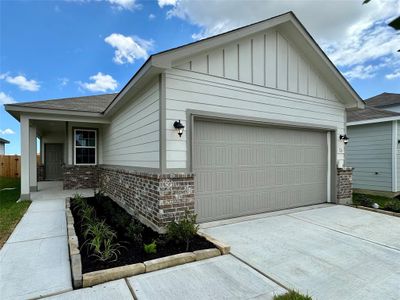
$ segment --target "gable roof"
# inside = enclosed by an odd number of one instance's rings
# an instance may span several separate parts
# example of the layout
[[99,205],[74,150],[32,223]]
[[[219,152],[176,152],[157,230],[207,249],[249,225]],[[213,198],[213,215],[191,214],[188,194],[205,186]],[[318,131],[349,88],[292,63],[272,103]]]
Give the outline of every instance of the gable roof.
[[387,92],[380,94],[365,100],[366,104],[369,106],[380,108],[378,107],[384,107],[394,105],[400,105],[400,94],[392,93],[385,93]]
[[10,142],[8,140],[1,138],[0,139],[0,144],[9,144]]
[[111,94],[105,94],[79,97],[67,98],[53,99],[42,101],[28,102],[11,104],[14,106],[35,108],[72,111],[90,112],[97,113],[102,113],[115,97],[117,93]]
[[[103,95],[74,98],[68,98],[57,100],[39,101],[39,104],[27,103],[9,104],[5,106],[8,111],[17,111],[19,107],[24,107],[44,109],[69,110],[100,113],[107,116],[112,114],[116,111],[135,94],[139,92],[143,86],[147,84],[150,79],[154,78],[165,70],[171,68],[174,62],[196,54],[225,44],[252,34],[258,33],[270,28],[277,26],[284,31],[288,38],[292,40],[302,47],[302,51],[315,60],[317,66],[329,82],[337,95],[347,108],[364,108],[364,102],[330,60],[296,17],[292,11],[262,21],[201,40],[168,50],[151,55],[142,66],[127,83],[118,94],[108,94],[103,99]],[[93,104],[89,105],[85,104],[85,100],[94,100]]]
[[379,122],[400,119],[400,113],[390,111],[367,106],[365,109],[353,110],[347,112],[347,119],[348,125],[352,125],[372,123],[377,123]]

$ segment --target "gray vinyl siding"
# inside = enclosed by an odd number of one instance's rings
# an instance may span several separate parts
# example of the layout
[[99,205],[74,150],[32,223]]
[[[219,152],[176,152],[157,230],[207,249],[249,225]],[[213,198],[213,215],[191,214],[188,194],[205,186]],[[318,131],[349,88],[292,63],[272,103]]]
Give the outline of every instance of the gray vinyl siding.
[[[166,150],[167,168],[186,168],[187,150],[186,140],[187,134],[179,137],[173,127],[174,120],[180,120],[187,126],[187,110],[196,110],[224,114],[235,115],[249,119],[258,118],[281,122],[291,122],[302,123],[318,127],[328,127],[337,130],[337,134],[344,133],[345,115],[345,108],[340,102],[336,100],[313,97],[266,87],[218,77],[186,70],[170,69],[166,73]],[[343,151],[339,150],[337,154],[338,159],[344,159]]]
[[159,168],[160,164],[159,156],[159,109],[160,105],[159,100],[159,81],[155,80],[137,96],[132,99],[113,116],[111,124],[104,127],[103,134],[103,163],[109,165],[119,165],[132,167],[155,168]]
[[400,149],[399,145],[400,137],[400,123],[399,121],[395,121],[397,124],[397,137],[396,148],[397,164],[396,168],[397,176],[397,191],[399,191],[400,189]]
[[387,191],[391,191],[392,187],[392,122],[379,123],[353,126],[348,126],[347,133],[350,139],[346,149],[346,165],[354,168],[353,173],[353,188]]

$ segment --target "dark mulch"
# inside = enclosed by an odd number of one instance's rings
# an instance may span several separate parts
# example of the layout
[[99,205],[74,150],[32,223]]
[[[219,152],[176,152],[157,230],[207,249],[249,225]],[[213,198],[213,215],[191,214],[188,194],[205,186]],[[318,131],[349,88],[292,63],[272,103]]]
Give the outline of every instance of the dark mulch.
[[[179,244],[174,241],[168,241],[165,235],[159,234],[148,227],[144,225],[143,238],[143,243],[139,244],[129,240],[126,236],[126,230],[120,226],[120,218],[126,218],[130,219],[131,217],[126,211],[108,197],[94,197],[86,198],[88,204],[95,208],[96,216],[101,220],[105,220],[108,225],[117,233],[117,242],[122,246],[120,249],[121,253],[116,261],[105,262],[99,261],[96,257],[92,256],[83,236],[83,231],[81,219],[77,213],[72,198],[71,203],[71,210],[74,218],[75,230],[78,237],[82,261],[83,274],[84,273],[137,263],[152,259],[159,258],[179,253],[186,252],[185,245]],[[216,247],[201,236],[196,236],[190,244],[190,251],[212,248]],[[157,243],[157,254],[148,254],[144,252],[143,244],[148,244],[155,240]]]

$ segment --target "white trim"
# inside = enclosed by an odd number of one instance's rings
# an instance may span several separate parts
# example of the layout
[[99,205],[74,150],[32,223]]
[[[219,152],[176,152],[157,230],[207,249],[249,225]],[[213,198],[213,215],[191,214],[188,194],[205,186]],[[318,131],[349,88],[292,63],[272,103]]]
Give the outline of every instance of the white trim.
[[[73,132],[73,140],[74,150],[73,154],[74,160],[74,165],[81,166],[92,166],[97,165],[97,149],[98,145],[97,140],[97,130],[95,129],[89,129],[79,128],[75,128]],[[76,163],[76,148],[94,148],[95,150],[95,163],[91,164],[79,163],[81,164]],[[81,146],[77,147],[76,144],[76,131],[85,131],[94,132],[95,134],[95,146]]]
[[392,121],[392,192],[396,192],[397,190],[397,121]]
[[330,203],[331,203],[331,151],[331,131],[327,132],[327,202]]
[[400,116],[393,116],[395,117],[390,117],[374,119],[359,121],[348,122],[346,125],[348,126],[352,126],[368,124],[380,123],[384,122],[400,120]]

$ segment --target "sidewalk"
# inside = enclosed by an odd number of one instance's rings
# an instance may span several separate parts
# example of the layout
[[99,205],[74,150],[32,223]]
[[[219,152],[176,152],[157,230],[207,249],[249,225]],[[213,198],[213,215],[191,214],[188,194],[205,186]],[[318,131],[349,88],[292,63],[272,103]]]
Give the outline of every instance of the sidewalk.
[[[78,191],[63,191],[60,182],[42,182],[38,184],[40,191],[32,194],[32,204],[6,243],[0,251],[0,299],[28,299],[55,294],[72,290],[65,215],[65,198]],[[83,189],[80,193],[91,195],[93,191]]]

